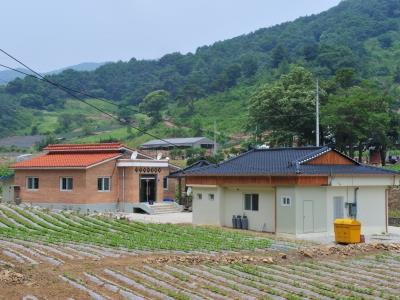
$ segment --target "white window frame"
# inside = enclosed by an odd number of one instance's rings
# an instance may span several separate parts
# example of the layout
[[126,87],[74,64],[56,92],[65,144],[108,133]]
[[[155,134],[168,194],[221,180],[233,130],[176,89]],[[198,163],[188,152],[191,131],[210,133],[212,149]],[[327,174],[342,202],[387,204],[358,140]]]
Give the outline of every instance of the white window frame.
[[214,201],[215,199],[215,194],[213,193],[209,193],[208,196],[208,200],[210,201]]
[[[27,177],[26,178],[26,186],[27,190],[31,191],[35,191],[39,190],[40,186],[40,182],[39,177],[33,176],[29,176]],[[34,182],[35,178],[36,180],[37,178],[38,188],[35,188]],[[29,187],[29,180],[32,179],[32,188]]]
[[[163,189],[165,190],[169,190],[169,178],[168,177],[164,177],[163,180]],[[164,185],[164,180],[166,180],[166,188]]]
[[[259,208],[260,202],[260,195],[257,193],[244,193],[243,196],[243,210],[246,211],[250,211],[257,212],[261,209]],[[250,209],[246,209],[246,195],[250,195]],[[257,209],[254,209],[253,204],[253,196],[256,195],[257,195]]]
[[[110,192],[111,190],[111,177],[107,176],[101,176],[103,177],[98,177],[97,179],[97,191],[100,192]],[[104,188],[105,185],[104,182],[105,179],[108,179],[109,183],[108,189],[107,190],[105,189]],[[102,189],[100,191],[98,188],[99,187],[98,184],[99,180],[101,180],[101,185]]]
[[285,207],[289,207],[292,206],[292,198],[289,196],[281,196],[281,206]]
[[201,193],[197,193],[196,196],[198,200],[202,200],[203,198],[203,194]]
[[[60,191],[65,192],[69,192],[73,191],[74,187],[73,177],[69,176],[65,177],[60,177]],[[63,179],[71,179],[72,181],[72,189],[63,189]],[[66,185],[68,185],[67,183]],[[68,181],[67,182],[68,184]]]

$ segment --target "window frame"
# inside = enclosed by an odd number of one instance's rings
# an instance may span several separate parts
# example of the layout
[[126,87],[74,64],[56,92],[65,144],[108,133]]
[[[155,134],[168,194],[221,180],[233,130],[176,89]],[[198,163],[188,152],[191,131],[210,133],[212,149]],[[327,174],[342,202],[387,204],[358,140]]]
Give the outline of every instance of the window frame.
[[215,199],[215,194],[213,193],[209,193],[208,196],[208,200],[210,201],[214,201]]
[[203,200],[203,194],[201,193],[196,193],[196,196],[197,200],[201,200],[199,201]]
[[[40,186],[40,182],[39,177],[33,176],[27,176],[26,179],[26,189],[30,191],[35,191],[39,190]],[[29,180],[32,180],[32,188],[29,187]],[[35,188],[35,178],[37,181],[37,188]]]
[[291,207],[292,205],[292,197],[288,196],[281,196],[281,206],[284,207]]
[[[260,197],[258,193],[244,193],[243,196],[243,205],[244,211],[248,211],[257,212],[259,211],[259,201]],[[249,201],[250,199],[249,203],[246,203],[248,199]],[[246,197],[250,196],[249,197],[249,198]],[[245,205],[248,204],[250,205]]]
[[[72,176],[62,176],[64,177],[60,177],[60,191],[65,192],[72,192],[74,189],[74,185],[73,181],[74,181]],[[72,184],[71,183],[72,187],[71,189],[68,189],[68,183],[68,179],[70,179]],[[66,183],[66,189],[63,189],[63,179],[66,179],[67,180]]]
[[169,179],[166,175],[164,178],[163,176],[163,189],[165,190],[169,190]]
[[[111,192],[111,177],[109,176],[102,176],[97,178],[97,191],[100,192]],[[104,189],[105,183],[104,184],[106,178],[107,180],[108,178],[108,190]],[[99,180],[101,180],[101,188],[103,189],[99,189]]]

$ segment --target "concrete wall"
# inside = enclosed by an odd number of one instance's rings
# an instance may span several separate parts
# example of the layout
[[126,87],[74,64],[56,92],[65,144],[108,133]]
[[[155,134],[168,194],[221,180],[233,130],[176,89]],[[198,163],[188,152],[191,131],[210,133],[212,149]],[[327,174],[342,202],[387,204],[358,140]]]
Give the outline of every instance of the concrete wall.
[[[354,189],[358,187],[357,206],[357,218],[362,224],[362,234],[379,234],[386,231],[386,195],[387,183],[393,182],[393,178],[377,178],[376,182],[380,185],[371,186],[375,178],[337,178],[333,180],[334,186],[317,186],[313,187],[297,186],[276,187],[276,201],[275,197],[275,190],[271,187],[242,187],[193,186],[193,223],[198,224],[203,224],[227,226],[232,227],[232,215],[248,215],[250,229],[261,231],[275,231],[275,222],[274,217],[276,204],[276,233],[289,234],[300,236],[306,234],[334,234],[334,197],[343,197],[344,204],[354,202]],[[244,212],[244,193],[259,193],[259,212]],[[312,201],[312,230],[306,233],[304,231],[304,201]],[[291,206],[283,206],[280,200],[283,196],[291,197]],[[208,193],[215,193],[215,198],[213,202],[208,199]],[[344,217],[349,218],[348,209],[343,207]],[[197,196],[198,192],[204,196],[200,201]],[[361,184],[361,186],[351,186],[355,183]]]
[[[386,187],[382,186],[360,186],[357,195],[357,219],[362,223],[362,234],[379,234],[386,231]],[[333,198],[336,196],[342,196],[345,202],[354,203],[354,193],[355,187],[327,187],[327,230],[329,234],[334,234]],[[347,208],[345,208],[345,218],[349,217]]]
[[[276,233],[296,234],[296,198],[295,187],[277,187],[276,190],[277,219],[277,228]],[[283,206],[281,202],[282,197],[291,197],[291,206]]]
[[362,233],[367,234],[378,234],[386,232],[386,187],[360,187],[358,194],[358,198],[357,202],[358,212],[357,218],[364,226],[362,224]]
[[[249,222],[249,229],[258,231],[275,232],[275,190],[271,188],[249,187],[244,188],[225,188],[225,192],[223,202],[223,226],[232,227],[232,215],[247,215]],[[259,211],[248,211],[244,210],[244,194],[259,194]]]
[[[224,196],[222,188],[214,187],[203,187],[193,187],[193,202],[192,206],[193,212],[193,224],[204,225],[216,225],[223,226],[223,220],[221,216],[222,207],[221,198]],[[214,200],[209,200],[209,194],[214,194]],[[202,199],[199,198],[199,194],[202,195]]]
[[296,187],[295,191],[296,195],[296,234],[301,234],[305,233],[303,219],[304,221],[304,201],[312,201],[313,207],[313,230],[307,233],[317,233],[326,232],[327,230],[326,222],[327,218],[327,211],[326,188],[324,187]]

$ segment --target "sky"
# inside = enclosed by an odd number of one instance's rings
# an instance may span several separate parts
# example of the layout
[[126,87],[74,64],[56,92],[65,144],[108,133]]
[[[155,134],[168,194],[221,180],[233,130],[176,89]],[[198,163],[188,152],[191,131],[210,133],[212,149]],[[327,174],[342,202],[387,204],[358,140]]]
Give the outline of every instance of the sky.
[[[244,34],[266,27],[295,19],[299,17],[318,13],[337,5],[341,0],[56,0],[1,0],[0,5],[1,16],[0,27],[1,48],[7,51],[38,71],[45,72],[85,62],[127,61],[133,57],[140,59],[156,59],[170,52],[194,52],[198,47]],[[14,67],[18,65],[0,53],[0,63]]]

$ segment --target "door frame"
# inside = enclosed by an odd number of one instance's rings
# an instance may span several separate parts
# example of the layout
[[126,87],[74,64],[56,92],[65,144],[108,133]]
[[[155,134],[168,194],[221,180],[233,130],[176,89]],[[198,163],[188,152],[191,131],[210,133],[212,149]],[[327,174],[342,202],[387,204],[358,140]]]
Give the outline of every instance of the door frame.
[[148,203],[148,201],[142,201],[142,180],[147,180],[145,179],[154,180],[154,202],[157,202],[157,174],[140,174],[139,177],[139,203]]

